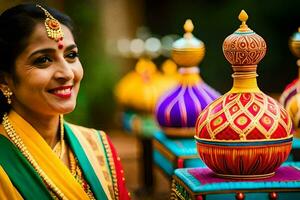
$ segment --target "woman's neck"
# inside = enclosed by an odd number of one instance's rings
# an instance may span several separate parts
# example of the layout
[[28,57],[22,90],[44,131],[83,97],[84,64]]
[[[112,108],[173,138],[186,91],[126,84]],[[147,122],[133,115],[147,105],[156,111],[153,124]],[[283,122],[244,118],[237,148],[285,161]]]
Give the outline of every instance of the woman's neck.
[[53,115],[49,116],[43,115],[36,115],[28,114],[29,112],[24,113],[17,110],[14,110],[25,120],[41,135],[51,148],[53,148],[58,141],[60,136],[59,135],[59,115]]

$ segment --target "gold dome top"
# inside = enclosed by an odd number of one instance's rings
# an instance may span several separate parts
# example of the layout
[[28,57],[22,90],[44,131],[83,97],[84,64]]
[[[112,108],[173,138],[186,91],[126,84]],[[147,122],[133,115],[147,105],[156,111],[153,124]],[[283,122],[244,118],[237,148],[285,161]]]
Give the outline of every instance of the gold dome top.
[[118,101],[120,105],[127,109],[142,113],[152,113],[158,99],[164,92],[172,87],[178,82],[174,80],[174,77],[172,81],[166,81],[164,76],[158,71],[156,66],[150,59],[144,58],[140,58],[137,63],[134,70],[125,75],[118,83],[115,90],[115,94]]
[[223,52],[226,59],[234,66],[257,65],[260,61],[265,55],[266,51],[266,44],[263,38],[257,34],[247,26],[246,21],[248,20],[248,16],[246,12],[242,10],[239,15],[238,19],[242,22],[240,26],[234,33],[230,35],[224,40],[223,47]]
[[177,40],[173,43],[172,56],[173,60],[180,66],[178,67],[190,67],[197,66],[202,60],[205,54],[205,47],[204,43],[200,40],[193,36],[192,32],[194,28],[193,22],[189,19],[184,23],[184,28],[185,32],[184,37]]
[[238,31],[243,32],[248,32],[253,31],[247,26],[246,21],[248,20],[248,16],[246,12],[243,10],[242,10],[239,15],[238,18],[242,23],[240,26],[240,29],[239,27]]
[[289,46],[292,53],[299,59],[300,57],[300,26],[298,29],[298,32],[296,32],[290,37],[289,42]]

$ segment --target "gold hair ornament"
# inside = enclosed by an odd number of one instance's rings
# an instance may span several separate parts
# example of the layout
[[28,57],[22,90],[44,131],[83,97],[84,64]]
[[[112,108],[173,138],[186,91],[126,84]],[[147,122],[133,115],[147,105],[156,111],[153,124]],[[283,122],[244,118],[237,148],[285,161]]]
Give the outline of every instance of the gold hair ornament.
[[63,37],[64,35],[59,21],[52,16],[46,9],[39,5],[37,5],[35,6],[43,10],[45,14],[46,18],[44,23],[45,25],[47,34],[50,39],[54,40],[59,43],[58,44],[59,49],[63,48],[63,42],[62,44]]

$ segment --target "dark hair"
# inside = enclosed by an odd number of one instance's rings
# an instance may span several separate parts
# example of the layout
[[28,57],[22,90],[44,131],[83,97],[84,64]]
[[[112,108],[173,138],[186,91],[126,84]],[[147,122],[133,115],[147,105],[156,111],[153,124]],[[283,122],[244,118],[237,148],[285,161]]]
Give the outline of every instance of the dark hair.
[[[28,44],[28,40],[34,29],[38,23],[43,23],[46,17],[44,11],[36,6],[36,4],[21,4],[4,11],[0,16],[0,75],[3,75],[3,73],[8,73],[15,77],[15,63],[16,59],[26,47]],[[61,23],[68,27],[73,34],[73,23],[70,17],[52,8],[46,7],[48,6],[43,6],[49,13]],[[4,112],[8,112],[11,107],[7,104],[7,100],[0,91],[0,116],[2,117]]]

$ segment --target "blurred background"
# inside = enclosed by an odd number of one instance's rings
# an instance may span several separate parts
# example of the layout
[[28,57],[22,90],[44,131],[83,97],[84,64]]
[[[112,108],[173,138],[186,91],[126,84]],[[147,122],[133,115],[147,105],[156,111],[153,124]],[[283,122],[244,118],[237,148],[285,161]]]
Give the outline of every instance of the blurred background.
[[[195,28],[193,34],[206,44],[206,56],[200,65],[202,78],[215,89],[223,93],[229,90],[232,84],[231,73],[231,67],[225,59],[222,52],[222,44],[224,39],[236,29],[240,23],[237,18],[241,9],[245,9],[249,16],[247,25],[266,40],[268,49],[265,57],[259,65],[258,70],[258,84],[263,91],[269,93],[280,93],[287,83],[291,82],[297,75],[296,59],[288,49],[288,38],[300,27],[300,17],[299,13],[300,1],[294,0],[278,0],[274,1],[258,0],[245,1],[235,0],[143,0],[50,0],[44,1],[0,0],[0,12],[16,4],[27,2],[36,2],[54,7],[66,13],[74,20],[77,30],[77,42],[79,47],[80,58],[84,68],[85,74],[79,95],[78,104],[75,111],[69,116],[69,120],[88,126],[104,129],[108,129],[117,125],[115,115],[117,107],[114,98],[113,90],[116,83],[121,77],[134,67],[136,59],[120,56],[117,47],[118,40],[135,38],[137,31],[140,27],[145,27],[159,39],[166,35],[175,34],[182,36],[183,32],[182,26],[187,18],[192,18]],[[159,65],[163,58],[159,57],[153,60]]]
[[[79,47],[80,58],[86,74],[82,83],[76,110],[69,116],[69,120],[88,126],[104,129],[109,129],[118,126],[116,115],[117,106],[113,94],[114,87],[118,80],[134,67],[136,59],[123,57],[117,49],[118,41],[122,39],[131,39],[135,38],[140,27],[146,28],[151,34],[160,39],[164,36],[174,34],[181,36],[184,32],[182,26],[187,18],[192,18],[195,28],[193,34],[204,42],[206,46],[206,56],[200,65],[202,78],[214,88],[222,93],[228,91],[232,84],[231,75],[232,71],[230,65],[225,59],[222,52],[222,44],[224,39],[238,28],[240,23],[237,18],[241,9],[245,9],[249,16],[247,25],[266,40],[268,49],[265,57],[258,66],[258,84],[265,93],[280,93],[287,83],[291,82],[297,75],[296,59],[288,49],[288,38],[300,27],[300,16],[299,11],[300,1],[294,0],[278,0],[274,1],[260,0],[246,0],[242,1],[236,0],[154,0],[50,0],[43,1],[0,0],[0,12],[14,5],[25,2],[35,2],[51,6],[68,14],[75,22],[77,30],[77,42]],[[159,66],[163,58],[159,57],[153,61]]]
[[[300,16],[299,12],[300,0],[277,0],[273,1],[261,0],[136,0],[61,0],[32,1],[12,0],[0,0],[0,12],[19,3],[34,2],[51,6],[67,14],[74,20],[77,30],[77,43],[79,47],[80,58],[84,68],[85,73],[78,99],[78,103],[75,111],[67,117],[69,121],[86,126],[104,130],[113,136],[116,132],[115,142],[118,143],[117,148],[126,161],[126,148],[123,144],[127,137],[117,137],[121,126],[118,116],[118,106],[114,97],[114,88],[118,80],[134,67],[137,59],[126,55],[117,45],[122,41],[128,41],[138,37],[146,37],[153,36],[161,39],[167,35],[177,35],[182,36],[184,32],[182,27],[186,19],[192,19],[195,27],[193,34],[206,44],[206,56],[200,65],[202,78],[211,86],[223,94],[232,87],[231,67],[224,57],[222,51],[222,44],[225,38],[237,29],[240,23],[237,17],[242,8],[250,15],[247,23],[249,27],[264,38],[267,44],[267,54],[258,67],[258,84],[262,91],[269,94],[280,94],[288,83],[297,77],[298,71],[296,64],[296,59],[288,49],[288,39],[300,27]],[[135,190],[139,183],[137,177],[134,184],[130,186],[132,177],[128,179],[130,191]],[[131,159],[138,158],[138,148],[128,154]],[[160,56],[153,60],[159,66],[165,58]],[[137,141],[129,139],[131,143]]]

